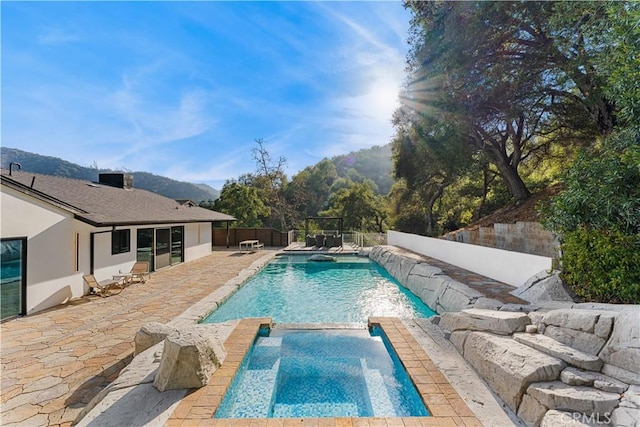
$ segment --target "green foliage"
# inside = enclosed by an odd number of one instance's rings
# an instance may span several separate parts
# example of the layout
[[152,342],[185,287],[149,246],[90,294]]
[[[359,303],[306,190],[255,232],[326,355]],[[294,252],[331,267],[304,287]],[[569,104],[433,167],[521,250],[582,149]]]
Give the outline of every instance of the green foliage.
[[629,234],[640,233],[640,145],[629,131],[606,140],[601,147],[590,150],[584,150],[579,153],[575,162],[561,177],[566,190],[553,199],[548,206],[541,207],[544,226],[558,233],[572,232],[582,226],[594,229],[610,229]]
[[372,231],[383,232],[385,227],[384,222],[387,216],[386,208],[384,200],[382,196],[375,194],[372,187],[372,183],[366,181],[362,183],[353,183],[350,187],[340,189],[331,196],[329,200],[329,208],[319,214],[322,216],[335,216],[344,218],[344,228],[362,231]]
[[391,144],[381,146],[376,146],[350,153],[346,155],[337,156],[329,159],[335,166],[336,171],[339,177],[348,179],[354,182],[362,182],[367,179],[371,180],[375,185],[372,187],[380,194],[387,194],[390,190],[393,183],[391,155]]
[[[571,57],[579,57],[588,54],[594,58],[591,68],[598,71],[600,78],[597,84],[597,89],[610,99],[615,101],[617,122],[624,127],[633,127],[636,131],[640,130],[640,58],[640,1],[600,1],[598,2],[556,2],[554,8],[556,13],[552,25],[561,32],[564,27],[565,42],[562,46],[564,53],[571,53]],[[585,40],[587,49],[581,50],[574,49],[578,38]]]
[[589,301],[612,303],[640,304],[640,234],[629,235],[616,230],[598,229],[581,227],[563,235],[562,249],[563,253],[563,278],[571,287],[577,296]]
[[306,168],[293,177],[289,186],[287,193],[287,198],[294,209],[299,215],[298,221],[310,216],[317,216],[319,212],[327,207],[327,203],[334,184],[338,177],[335,165],[329,159],[324,159],[312,166]]
[[640,303],[640,146],[637,135],[627,131],[606,140],[601,147],[579,153],[575,162],[563,175],[565,190],[551,200],[548,205],[541,207],[543,225],[562,235],[562,266],[564,278],[578,296],[594,301],[609,302]]
[[219,198],[214,202],[213,209],[230,215],[239,220],[234,224],[239,227],[262,227],[263,223],[262,219],[269,216],[270,210],[259,196],[258,189],[241,183],[228,181],[224,185]]

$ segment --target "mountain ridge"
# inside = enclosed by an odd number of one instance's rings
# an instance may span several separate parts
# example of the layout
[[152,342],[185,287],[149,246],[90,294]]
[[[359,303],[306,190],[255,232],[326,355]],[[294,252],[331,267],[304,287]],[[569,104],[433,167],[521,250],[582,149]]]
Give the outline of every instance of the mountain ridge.
[[[0,165],[4,168],[8,168],[11,162],[20,163],[22,171],[93,181],[97,181],[99,173],[105,173],[124,172],[110,169],[101,169],[83,166],[52,156],[47,156],[7,147],[0,147]],[[208,200],[216,200],[219,196],[219,191],[205,184],[195,184],[176,180],[147,172],[139,171],[123,171],[134,176],[134,187],[156,193],[172,199],[190,199],[197,203]]]

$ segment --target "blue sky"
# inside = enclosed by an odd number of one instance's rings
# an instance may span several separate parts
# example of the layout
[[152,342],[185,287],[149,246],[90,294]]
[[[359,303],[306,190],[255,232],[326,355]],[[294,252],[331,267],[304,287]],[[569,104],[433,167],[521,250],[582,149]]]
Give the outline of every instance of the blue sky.
[[1,145],[62,158],[85,166],[146,171],[180,180],[208,184],[220,190],[225,180],[256,170],[251,151],[261,137],[273,158],[285,156],[289,176],[322,159],[389,142],[393,134],[391,115],[396,107],[398,91],[403,81],[410,13],[397,1],[361,2],[214,2],[2,2],[2,102]]

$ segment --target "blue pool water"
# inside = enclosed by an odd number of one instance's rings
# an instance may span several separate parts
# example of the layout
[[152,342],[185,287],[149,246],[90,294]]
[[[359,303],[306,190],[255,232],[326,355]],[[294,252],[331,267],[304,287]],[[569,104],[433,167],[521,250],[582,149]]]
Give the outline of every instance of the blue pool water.
[[382,331],[378,328],[373,328],[370,333],[364,330],[344,330],[340,331],[322,330],[262,330],[247,355],[216,413],[214,418],[283,418],[306,417],[386,417],[427,416],[428,412]]
[[287,256],[275,260],[269,264],[205,319],[202,323],[214,323],[249,317],[271,317],[275,323],[355,323],[366,324],[369,317],[376,316],[384,316],[404,318],[429,317],[435,314],[415,295],[403,287],[381,267],[367,258],[351,256],[338,257],[338,262],[306,262],[308,257],[294,256]]

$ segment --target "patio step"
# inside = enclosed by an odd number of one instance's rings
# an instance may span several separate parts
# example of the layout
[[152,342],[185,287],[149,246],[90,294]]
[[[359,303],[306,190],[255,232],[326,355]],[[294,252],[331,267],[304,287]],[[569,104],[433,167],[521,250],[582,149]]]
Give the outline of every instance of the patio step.
[[361,359],[361,364],[370,402],[373,412],[373,416],[378,417],[395,417],[397,415],[387,389],[385,385],[383,377],[379,370],[367,368],[366,359]]
[[348,403],[320,402],[316,403],[288,404],[278,404],[274,405],[274,409],[273,418],[294,418],[307,417],[312,418],[335,417],[358,417],[358,408],[356,404]]
[[279,359],[274,365],[272,369],[256,370],[247,370],[245,374],[245,378],[236,394],[236,399],[230,412],[230,418],[266,418],[268,415],[274,389],[279,366]]

